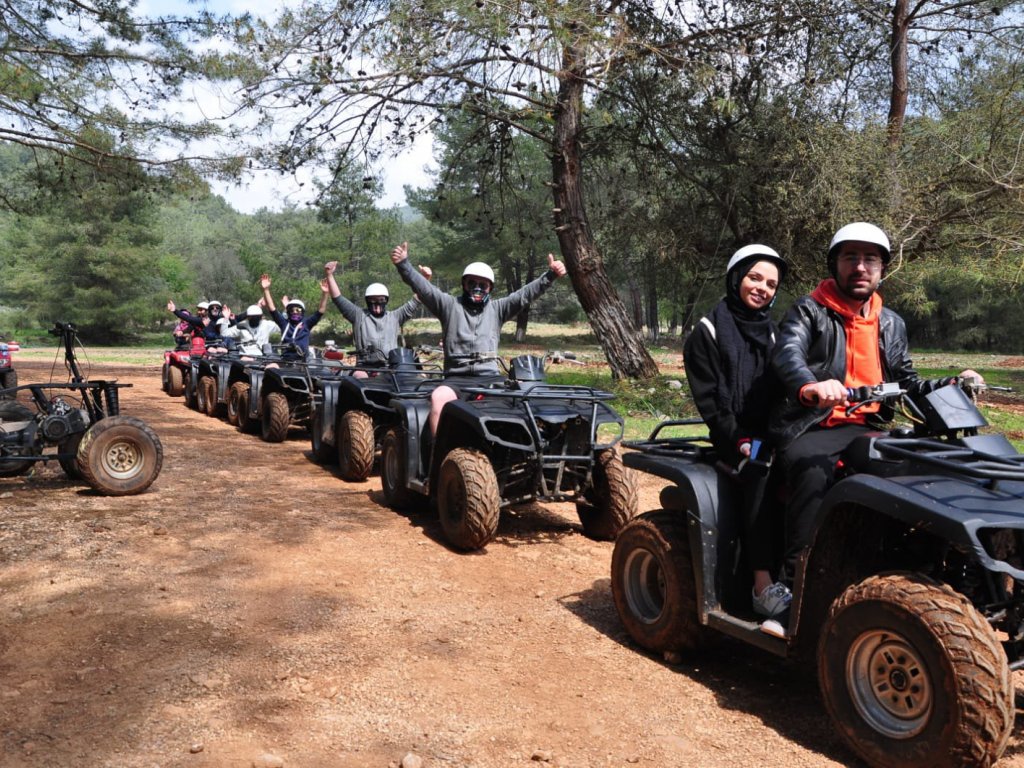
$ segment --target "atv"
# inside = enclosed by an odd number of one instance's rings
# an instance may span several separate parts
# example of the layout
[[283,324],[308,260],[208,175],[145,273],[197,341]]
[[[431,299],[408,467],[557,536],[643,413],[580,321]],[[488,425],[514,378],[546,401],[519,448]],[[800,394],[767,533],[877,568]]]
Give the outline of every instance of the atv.
[[0,342],[0,390],[12,389],[18,386],[18,378],[17,373],[13,366],[11,353],[19,351],[20,347],[17,342]]
[[585,535],[598,539],[612,539],[635,513],[639,498],[634,475],[624,467],[617,448],[623,432],[623,420],[606,403],[615,396],[589,387],[547,384],[545,378],[543,357],[519,356],[507,366],[508,380],[494,388],[462,388],[461,398],[447,403],[441,412],[436,435],[432,440],[429,426],[430,390],[440,382],[432,382],[427,389],[397,393],[392,399],[396,424],[385,433],[382,446],[381,479],[385,499],[394,508],[406,507],[425,497],[436,503],[445,537],[453,547],[462,550],[480,550],[495,536],[501,509],[533,501],[575,501]]
[[817,513],[812,542],[798,562],[787,622],[760,622],[751,609],[751,576],[738,551],[745,510],[736,476],[722,469],[706,437],[667,437],[680,422],[663,422],[647,440],[628,443],[625,465],[669,481],[661,493],[661,509],[639,515],[622,530],[613,549],[611,580],[615,608],[632,639],[643,648],[662,653],[692,652],[723,634],[779,656],[816,661],[819,686],[827,710],[843,741],[869,765],[891,768],[913,766],[990,766],[1007,745],[1014,718],[1014,693],[1009,672],[1024,667],[1024,458],[1003,435],[978,433],[988,423],[962,388],[954,383],[913,398],[889,383],[866,392],[865,402],[897,402],[914,425],[857,437],[844,454],[836,477]]
[[65,383],[30,384],[2,390],[2,394],[16,398],[20,391],[30,395],[33,409],[16,400],[0,402],[0,478],[25,474],[38,462],[57,461],[68,476],[83,480],[102,494],[117,496],[143,493],[160,473],[163,456],[162,445],[156,433],[139,418],[120,415],[119,390],[132,385],[103,380],[90,380],[83,376],[76,357],[77,332],[73,324],[59,323],[49,332],[61,339],[70,381]]
[[169,396],[176,397],[185,393],[186,383],[191,372],[191,362],[194,357],[201,357],[205,352],[205,341],[200,335],[194,335],[187,346],[179,346],[172,350],[165,350],[164,355],[164,362],[162,368],[162,388]]
[[351,371],[364,371],[366,378],[352,375],[339,378],[335,375],[314,377],[315,396],[310,428],[313,456],[321,463],[337,462],[341,476],[345,481],[360,482],[368,478],[384,435],[389,428],[395,425],[396,413],[390,402],[396,393],[415,390],[426,392],[430,381],[438,382],[443,373],[439,367],[425,368],[414,349],[399,347],[388,352],[386,367],[355,366]]

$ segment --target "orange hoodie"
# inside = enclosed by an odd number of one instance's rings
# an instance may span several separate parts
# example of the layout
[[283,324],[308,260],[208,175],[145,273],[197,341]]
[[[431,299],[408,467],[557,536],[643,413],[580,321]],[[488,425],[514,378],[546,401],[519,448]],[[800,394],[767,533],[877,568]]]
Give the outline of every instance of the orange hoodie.
[[[844,385],[850,388],[875,385],[883,381],[879,339],[880,325],[879,320],[882,307],[882,298],[875,292],[866,303],[866,316],[862,315],[863,304],[845,297],[839,290],[834,280],[830,278],[821,282],[810,297],[823,306],[836,312],[844,319],[846,343],[846,373]],[[880,407],[876,402],[857,409],[852,415],[847,416],[844,407],[838,405],[820,425],[827,427],[853,423],[860,424],[865,423],[867,415],[878,411]]]

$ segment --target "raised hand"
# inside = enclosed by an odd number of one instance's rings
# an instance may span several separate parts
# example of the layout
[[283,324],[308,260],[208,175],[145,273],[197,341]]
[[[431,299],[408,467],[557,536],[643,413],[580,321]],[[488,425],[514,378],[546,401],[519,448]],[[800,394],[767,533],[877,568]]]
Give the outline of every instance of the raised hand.
[[423,276],[429,281],[432,280],[432,270],[430,267],[421,265],[417,268]]
[[176,307],[175,303],[171,300],[169,299],[167,303],[167,310],[173,313],[175,311]]
[[329,283],[326,277],[320,280],[320,288],[323,294],[329,294]]
[[404,261],[408,258],[408,246],[407,242],[403,242],[402,244],[394,248],[391,253],[391,261],[396,265]]
[[548,254],[549,269],[554,273],[556,277],[562,277],[567,274],[567,270],[563,262],[555,259],[552,253]]
[[337,261],[331,261],[324,264],[324,269],[326,274],[332,274],[336,271],[338,263]]
[[268,274],[265,273],[260,276],[260,284],[261,288],[265,289],[269,289],[271,285],[271,279]]

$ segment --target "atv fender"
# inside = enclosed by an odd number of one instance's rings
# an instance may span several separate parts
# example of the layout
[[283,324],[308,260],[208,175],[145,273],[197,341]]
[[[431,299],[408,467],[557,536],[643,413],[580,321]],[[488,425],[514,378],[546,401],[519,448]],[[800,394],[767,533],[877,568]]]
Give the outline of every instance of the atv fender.
[[396,398],[391,401],[396,417],[396,421],[403,429],[407,440],[406,451],[406,478],[417,481],[421,486],[426,477],[422,459],[423,447],[430,439],[429,424],[430,402],[429,398]]
[[336,441],[335,428],[338,412],[338,404],[341,384],[340,380],[321,379],[319,383],[320,393],[319,403],[315,406],[320,412],[321,441],[325,444],[334,446]]
[[701,598],[700,617],[702,624],[707,624],[709,612],[720,608],[721,580],[718,576],[720,564],[724,572],[729,568],[737,537],[742,529],[742,512],[738,494],[731,483],[721,481],[721,476],[713,465],[685,458],[669,457],[630,451],[623,454],[623,464],[636,470],[659,476],[672,484],[662,489],[660,500],[663,508],[685,515],[696,581]]

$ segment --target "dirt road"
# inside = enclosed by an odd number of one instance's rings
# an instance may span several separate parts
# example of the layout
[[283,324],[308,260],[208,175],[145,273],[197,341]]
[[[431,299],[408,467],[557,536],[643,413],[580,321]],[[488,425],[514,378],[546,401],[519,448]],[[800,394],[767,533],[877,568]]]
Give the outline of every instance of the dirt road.
[[[134,498],[104,498],[72,483],[56,468],[39,468],[28,478],[0,480],[0,765],[7,767],[351,767],[397,766],[411,752],[428,768],[443,766],[831,766],[857,764],[833,734],[811,678],[798,668],[727,642],[697,658],[673,666],[633,648],[617,620],[609,589],[610,545],[583,538],[572,506],[537,507],[503,518],[497,540],[481,554],[456,554],[442,544],[438,525],[427,512],[402,517],[383,505],[378,479],[348,485],[312,461],[304,434],[274,446],[190,410],[159,392],[159,367],[94,367],[93,373],[135,383],[121,398],[125,412],[143,417],[158,431],[166,451],[163,472],[149,493]],[[1024,766],[1024,742],[1016,732],[1001,766]],[[48,376],[49,365],[20,365],[22,383]],[[656,507],[658,482],[643,486],[642,508]]]

